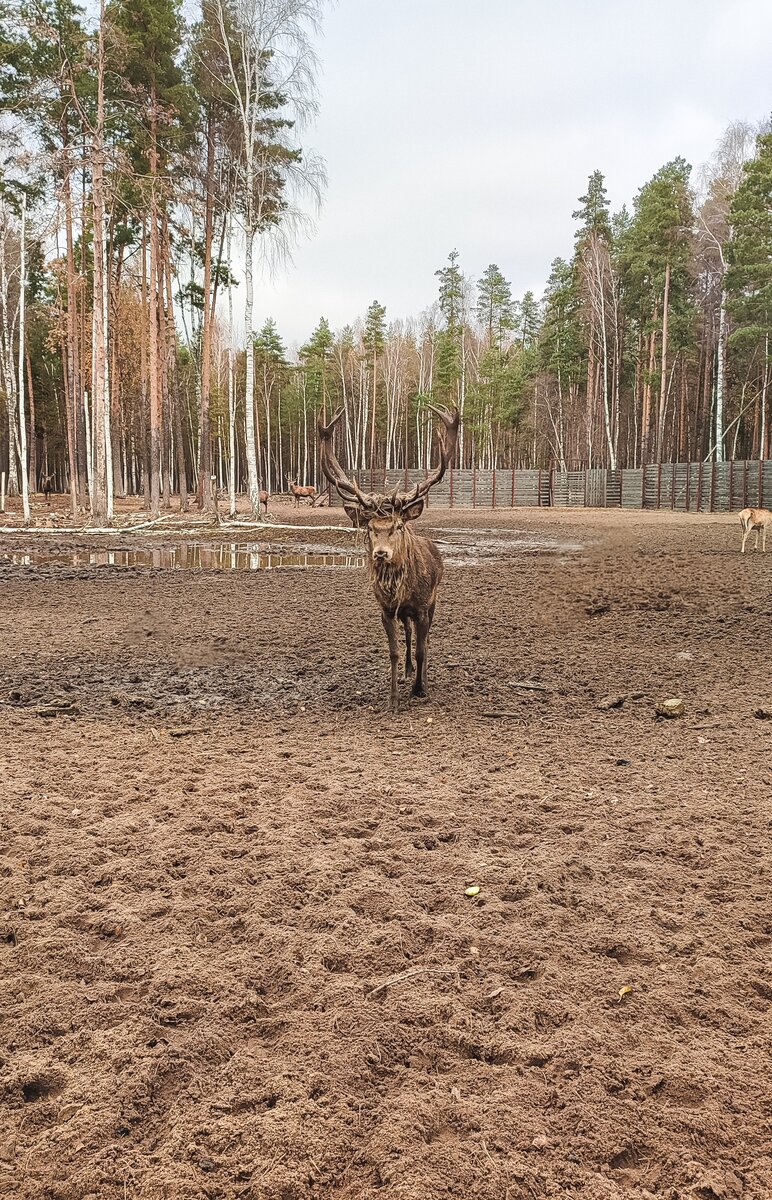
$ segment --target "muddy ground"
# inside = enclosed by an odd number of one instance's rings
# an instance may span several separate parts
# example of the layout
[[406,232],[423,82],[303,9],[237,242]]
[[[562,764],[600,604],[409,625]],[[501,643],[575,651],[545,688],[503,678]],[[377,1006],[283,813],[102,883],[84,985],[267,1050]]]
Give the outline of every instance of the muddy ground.
[[[105,547],[104,540],[47,535],[64,560],[26,567],[7,556],[34,551],[42,537],[0,534],[0,802],[0,1194],[22,1200],[307,1200],[580,1198],[584,1200],[761,1200],[772,1195],[770,1103],[770,859],[772,554],[740,556],[737,517],[598,512],[430,513],[420,523],[440,534],[449,562],[433,635],[429,701],[406,701],[399,719],[386,716],[388,661],[381,623],[360,569],[223,571],[68,565],[68,553]],[[352,535],[317,530],[238,534],[265,543],[346,550]],[[682,696],[685,716],[658,720],[657,703]],[[284,519],[325,526],[329,512],[285,512]]]

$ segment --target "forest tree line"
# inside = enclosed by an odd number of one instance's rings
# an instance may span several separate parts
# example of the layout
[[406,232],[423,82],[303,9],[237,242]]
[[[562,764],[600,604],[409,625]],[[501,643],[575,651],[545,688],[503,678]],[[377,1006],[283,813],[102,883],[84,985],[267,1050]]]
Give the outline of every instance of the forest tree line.
[[[260,489],[285,491],[288,479],[319,484],[314,420],[319,409],[346,409],[341,460],[348,469],[426,467],[433,455],[431,405],[457,405],[462,413],[458,466],[637,466],[644,462],[769,457],[772,284],[772,134],[769,126],[733,123],[698,176],[681,157],[666,164],[638,191],[630,210],[611,213],[602,172],[592,173],[576,210],[573,254],[553,261],[544,294],[517,297],[497,264],[470,279],[455,249],[436,273],[434,300],[419,317],[396,319],[377,301],[340,331],[322,317],[304,345],[291,354],[260,300],[258,261],[280,256],[308,226],[324,189],[324,164],[301,146],[301,132],[316,103],[314,42],[322,12],[318,0],[203,0],[196,22],[185,23],[177,0],[103,0],[94,23],[70,0],[16,0],[0,5],[0,93],[5,147],[0,192],[0,471],[24,501],[47,480],[100,523],[111,519],[115,497],[141,494],[155,516],[176,496],[210,510],[214,485],[235,496],[245,490],[255,510]],[[234,327],[258,330],[237,346]]]

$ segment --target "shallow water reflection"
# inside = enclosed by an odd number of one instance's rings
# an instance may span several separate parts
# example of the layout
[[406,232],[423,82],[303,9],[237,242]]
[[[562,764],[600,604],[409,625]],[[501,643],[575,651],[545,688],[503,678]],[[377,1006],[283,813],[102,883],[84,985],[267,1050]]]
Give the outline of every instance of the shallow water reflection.
[[131,568],[228,570],[251,571],[280,569],[329,568],[354,568],[363,565],[362,553],[316,552],[302,552],[278,550],[269,551],[256,545],[183,543],[175,546],[151,548],[83,550],[66,550],[42,547],[28,552],[0,552],[0,564],[23,566],[53,565],[58,566],[110,566]]

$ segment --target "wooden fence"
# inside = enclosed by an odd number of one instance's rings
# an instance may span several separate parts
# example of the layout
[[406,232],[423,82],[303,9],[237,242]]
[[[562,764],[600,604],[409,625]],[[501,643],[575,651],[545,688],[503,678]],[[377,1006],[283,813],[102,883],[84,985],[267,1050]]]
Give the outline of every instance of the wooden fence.
[[[635,469],[523,470],[450,469],[443,480],[432,489],[427,502],[436,507],[509,508],[524,506],[565,507],[618,507],[636,509],[669,509],[678,511],[717,512],[772,505],[772,460],[742,461],[699,463],[654,464]],[[416,470],[400,471],[357,472],[356,478],[362,491],[387,493],[396,489],[407,490],[426,477],[426,472]],[[330,489],[330,503],[339,507],[341,502],[334,489]]]

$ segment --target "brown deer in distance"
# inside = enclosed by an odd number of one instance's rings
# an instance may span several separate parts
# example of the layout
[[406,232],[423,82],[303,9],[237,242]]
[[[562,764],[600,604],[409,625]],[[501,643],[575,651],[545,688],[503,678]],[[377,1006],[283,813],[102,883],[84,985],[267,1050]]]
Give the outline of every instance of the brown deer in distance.
[[751,532],[756,531],[754,550],[758,550],[759,530],[762,535],[762,552],[766,552],[766,537],[767,529],[772,523],[772,511],[762,508],[754,509],[745,507],[740,514],[740,519],[742,530],[742,537],[741,552],[745,553],[746,542]]
[[270,493],[264,489],[260,489],[259,494],[259,504],[264,506],[265,513],[269,512],[268,511],[268,505],[270,498]]
[[[415,696],[426,696],[427,645],[444,565],[436,545],[427,537],[413,532],[411,523],[423,510],[427,493],[444,475],[455,453],[459,424],[459,413],[436,412],[442,422],[439,432],[440,464],[408,493],[395,490],[392,494],[363,494],[355,481],[345,475],[333,451],[333,430],[343,414],[341,409],[325,427],[321,415],[317,421],[323,474],[336,488],[344,503],[344,509],[354,525],[366,529],[368,571],[389,643],[391,670],[391,712],[398,713],[398,675],[399,645],[398,622],[403,626],[406,644],[405,677],[415,676],[412,691]],[[412,656],[413,636],[415,635],[415,670]]]
[[288,477],[288,482],[290,491],[294,499],[294,507],[297,508],[300,500],[306,498],[313,505],[316,495],[316,488],[311,485],[299,485]]

